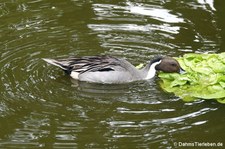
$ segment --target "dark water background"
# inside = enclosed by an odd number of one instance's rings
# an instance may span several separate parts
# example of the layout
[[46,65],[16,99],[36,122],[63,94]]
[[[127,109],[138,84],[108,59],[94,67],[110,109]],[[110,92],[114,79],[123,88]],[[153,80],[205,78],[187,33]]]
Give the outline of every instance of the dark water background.
[[56,67],[49,66],[40,59],[44,57],[55,58],[63,57],[106,54],[125,58],[134,64],[144,63],[156,55],[181,56],[186,53],[214,53],[225,52],[225,0],[183,0],[179,1],[173,0],[154,0],[150,2],[143,0],[136,1],[102,0],[91,1],[73,0],[64,1],[60,0],[0,0],[0,90],[0,148],[100,148],[177,148],[176,143],[183,142],[205,142],[216,143],[221,142],[225,148],[225,135],[224,131],[225,125],[225,106],[216,102],[199,100],[191,103],[186,103],[174,95],[164,92],[158,84],[159,80],[143,81],[121,85],[96,85],[72,80]]

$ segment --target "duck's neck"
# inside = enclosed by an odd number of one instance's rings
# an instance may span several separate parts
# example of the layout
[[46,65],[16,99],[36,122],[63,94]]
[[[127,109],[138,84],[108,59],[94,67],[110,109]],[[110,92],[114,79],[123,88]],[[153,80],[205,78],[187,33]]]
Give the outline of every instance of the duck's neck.
[[146,66],[150,69],[147,70],[147,74],[145,78],[146,80],[149,79],[153,78],[154,77],[156,73],[156,68],[155,70],[156,65],[160,64],[161,63],[161,59],[160,61],[155,62],[151,64],[149,65],[151,66]]

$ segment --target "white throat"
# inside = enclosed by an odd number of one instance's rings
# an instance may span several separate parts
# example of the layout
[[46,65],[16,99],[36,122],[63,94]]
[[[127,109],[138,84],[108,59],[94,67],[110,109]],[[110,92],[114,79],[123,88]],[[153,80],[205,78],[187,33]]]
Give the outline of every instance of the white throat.
[[154,77],[156,73],[156,68],[155,70],[156,65],[160,64],[161,63],[161,59],[160,61],[156,62],[151,65],[149,70],[145,79],[148,80],[146,79],[150,79]]

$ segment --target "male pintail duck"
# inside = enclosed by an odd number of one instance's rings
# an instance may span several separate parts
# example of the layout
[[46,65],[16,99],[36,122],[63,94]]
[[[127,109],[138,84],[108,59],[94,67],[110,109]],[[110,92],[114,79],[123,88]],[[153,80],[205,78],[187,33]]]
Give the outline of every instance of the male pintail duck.
[[121,58],[118,58],[110,56],[83,56],[85,57],[77,58],[59,59],[59,60],[43,58],[46,62],[59,67],[62,69],[73,78],[81,81],[85,81],[89,82],[107,84],[118,84],[136,81],[139,80],[146,80],[150,79],[154,77],[157,71],[161,71],[171,73],[175,72],[178,73],[183,73],[184,71],[179,64],[174,58],[170,57],[158,57],[154,59],[142,69],[138,69],[133,65],[126,60]]

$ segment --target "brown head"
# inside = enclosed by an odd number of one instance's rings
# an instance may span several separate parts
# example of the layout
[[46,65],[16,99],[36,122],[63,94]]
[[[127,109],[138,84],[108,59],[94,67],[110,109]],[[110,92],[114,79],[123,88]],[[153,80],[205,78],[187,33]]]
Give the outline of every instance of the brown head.
[[163,57],[162,56],[161,61],[158,65],[156,65],[155,69],[158,70],[165,72],[171,73],[175,72],[180,73],[184,73],[184,71],[181,67],[177,60],[171,57]]

